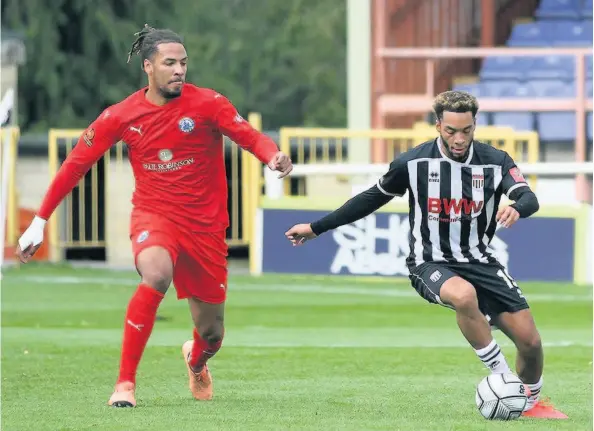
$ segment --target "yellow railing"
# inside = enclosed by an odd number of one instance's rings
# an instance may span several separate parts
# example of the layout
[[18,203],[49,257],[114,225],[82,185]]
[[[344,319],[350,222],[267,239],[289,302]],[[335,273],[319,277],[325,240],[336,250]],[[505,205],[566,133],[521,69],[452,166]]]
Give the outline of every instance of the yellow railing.
[[[106,224],[105,214],[108,210],[108,201],[107,197],[101,203],[98,195],[105,193],[109,179],[108,175],[110,160],[112,156],[111,152],[100,159],[80,181],[70,194],[66,197],[60,206],[48,222],[48,231],[50,246],[50,259],[55,260],[62,260],[63,249],[74,247],[79,248],[102,247],[106,246],[105,234],[107,226],[100,230],[100,220]],[[62,162],[71,153],[84,129],[50,129],[48,139],[48,156],[50,181],[54,178]],[[121,164],[123,157],[123,143],[117,143],[114,154]],[[99,182],[99,170],[103,172],[103,185]],[[89,212],[91,217],[86,217]]]
[[[388,153],[388,160],[392,160],[396,156],[422,143],[433,139],[438,135],[434,126],[427,123],[417,123],[410,129],[386,129],[364,130],[311,128],[280,128],[280,149],[290,155],[295,164],[302,164],[344,162],[348,160],[348,145],[363,141],[385,141]],[[516,162],[537,162],[539,155],[539,138],[537,132],[531,131],[519,132],[507,127],[484,126],[476,128],[475,139],[492,145],[509,153]],[[306,195],[305,178],[294,178],[291,182],[285,182],[285,194]],[[535,186],[536,177],[531,175],[530,180],[531,186]]]
[[[4,165],[4,156],[5,146],[8,146],[8,172],[5,174],[8,182],[7,189],[6,228],[5,245],[9,247],[15,246],[18,238],[19,213],[18,212],[18,192],[16,186],[16,174],[17,148],[20,135],[20,130],[16,127],[9,127],[0,129],[0,166]],[[1,180],[4,181],[4,176]]]
[[[108,196],[110,176],[110,164],[115,160],[116,166],[126,163],[125,144],[120,142],[96,164],[91,169],[67,197],[48,224],[51,247],[50,252],[53,260],[61,260],[64,248],[107,247],[108,216],[110,205],[117,205],[113,196]],[[231,246],[247,246],[253,234],[253,222],[263,182],[261,164],[255,157],[242,150],[236,145],[230,145],[227,161],[230,191],[229,198],[230,227],[227,234],[227,243]],[[50,179],[53,179],[63,161],[71,151],[84,130],[62,129],[51,129],[49,133],[48,150]],[[249,120],[255,128],[260,129],[262,120],[258,114],[250,114]],[[120,222],[128,224],[129,218]]]

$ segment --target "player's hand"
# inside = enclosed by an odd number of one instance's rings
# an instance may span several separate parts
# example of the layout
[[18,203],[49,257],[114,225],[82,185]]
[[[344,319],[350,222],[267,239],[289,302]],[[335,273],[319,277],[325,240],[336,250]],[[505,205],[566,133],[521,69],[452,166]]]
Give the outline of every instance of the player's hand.
[[497,213],[496,217],[497,223],[504,227],[508,228],[512,226],[520,217],[520,215],[517,210],[510,206],[505,206],[507,207],[500,208]]
[[20,238],[19,237],[16,253],[17,256],[22,263],[27,263],[31,257],[32,257],[42,244],[44,235],[44,228],[47,221],[39,217],[35,216],[30,225]]
[[318,236],[313,232],[310,224],[297,224],[289,229],[285,234],[287,238],[293,243],[293,246],[297,246],[301,245],[307,241],[313,239]]
[[280,151],[275,154],[272,160],[268,163],[268,167],[273,171],[277,171],[280,172],[278,178],[282,178],[288,175],[292,171],[293,167],[292,162],[289,156]]

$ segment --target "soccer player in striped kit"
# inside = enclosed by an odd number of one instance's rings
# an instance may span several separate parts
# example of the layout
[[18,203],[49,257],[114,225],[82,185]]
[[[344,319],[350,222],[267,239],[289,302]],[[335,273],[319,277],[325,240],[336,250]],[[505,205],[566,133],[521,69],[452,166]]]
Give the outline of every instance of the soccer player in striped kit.
[[[437,137],[402,154],[390,164],[389,170],[374,186],[349,200],[341,208],[310,224],[298,224],[288,230],[285,235],[296,246],[328,231],[364,218],[387,203],[395,196],[402,196],[408,191],[410,231],[409,239],[410,251],[407,261],[412,286],[427,301],[454,309],[459,328],[485,366],[494,373],[511,373],[510,368],[491,331],[490,324],[497,327],[514,342],[518,350],[516,371],[530,392],[524,416],[563,419],[568,417],[540,398],[543,381],[543,351],[541,339],[527,302],[518,285],[488,248],[498,227],[510,228],[519,218],[529,217],[539,209],[538,201],[511,157],[505,152],[475,140],[476,115],[479,108],[476,98],[466,92],[448,91],[437,96],[433,106],[436,117]],[[499,208],[501,198],[504,194],[514,201],[511,205]]]

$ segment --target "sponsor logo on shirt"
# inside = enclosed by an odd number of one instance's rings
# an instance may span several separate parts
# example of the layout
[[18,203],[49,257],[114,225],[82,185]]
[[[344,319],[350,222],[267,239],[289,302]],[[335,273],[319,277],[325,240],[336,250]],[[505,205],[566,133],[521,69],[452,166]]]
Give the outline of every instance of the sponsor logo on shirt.
[[468,215],[473,214],[477,214],[481,212],[484,205],[484,201],[479,201],[469,200],[464,198],[460,199],[449,199],[445,198],[441,199],[437,198],[428,198],[428,212],[436,214],[443,212],[449,214],[459,215],[464,214]]
[[158,156],[161,161],[168,162],[172,160],[173,156],[173,154],[171,150],[167,149],[163,149],[159,151]]
[[143,168],[148,171],[163,172],[167,172],[176,171],[183,168],[183,167],[188,166],[194,163],[194,158],[189,158],[181,160],[165,163],[144,163]]
[[83,135],[83,139],[85,143],[88,147],[91,147],[93,145],[93,141],[95,134],[95,132],[93,128],[89,128]]
[[193,131],[195,126],[195,124],[194,120],[188,117],[184,117],[179,121],[178,125],[180,130],[185,133],[189,133]]

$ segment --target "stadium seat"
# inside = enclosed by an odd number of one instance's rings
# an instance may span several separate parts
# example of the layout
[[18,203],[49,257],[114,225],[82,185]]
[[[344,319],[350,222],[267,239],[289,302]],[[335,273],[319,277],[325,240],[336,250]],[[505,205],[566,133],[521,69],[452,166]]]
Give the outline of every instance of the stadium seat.
[[484,62],[480,73],[480,77],[482,80],[503,79],[514,79],[521,80],[532,68],[533,59],[528,57],[511,57],[505,56],[503,57],[487,57]]
[[538,97],[563,98],[569,98],[577,96],[576,95],[575,81],[549,80],[534,80],[529,84],[532,88],[534,94]]
[[593,16],[593,0],[584,0],[583,5],[581,9],[581,13],[582,17],[591,19]]
[[593,34],[593,30],[592,21],[561,21],[553,22],[549,21],[547,22],[541,22],[540,25],[552,25],[553,33],[550,37],[553,46],[563,47],[580,46],[592,46]]
[[493,125],[498,126],[506,126],[511,127],[519,131],[531,131],[535,129],[534,119],[534,115],[530,112],[497,112],[493,114]]
[[486,112],[479,112],[477,115],[477,120],[476,122],[477,126],[486,126],[490,125],[491,116],[490,113]]
[[575,113],[571,112],[542,112],[537,114],[537,129],[540,139],[544,141],[569,141],[574,140],[576,136],[575,121]]
[[[519,98],[536,96],[534,89],[530,84],[520,82],[512,80],[502,81],[484,82],[483,85],[490,97],[510,97]],[[505,126],[512,127],[517,130],[534,130],[534,117],[532,113],[528,112],[496,112],[492,114],[492,124],[496,126]]]
[[482,86],[481,83],[472,83],[468,84],[462,84],[456,85],[451,89],[453,90],[460,91],[464,91],[469,93],[476,97],[480,97],[489,96],[484,92],[483,88],[483,84]]
[[535,16],[540,19],[547,18],[574,18],[576,19],[580,17],[580,12],[581,0],[542,0],[539,7],[536,11]]
[[482,83],[482,93],[483,97],[538,97],[531,85],[514,80],[499,80],[497,81],[486,81]]
[[523,46],[542,47],[550,46],[551,41],[549,39],[550,34],[544,33],[539,23],[526,23],[516,24],[513,28],[511,35],[507,43],[508,46],[515,47]]
[[[482,97],[515,98],[531,97],[562,98],[572,98],[576,96],[576,61],[573,56],[547,55],[543,49],[543,55],[539,57],[485,57],[479,76],[480,82],[469,87],[473,94]],[[516,24],[506,44],[511,47],[557,47],[592,46],[593,33],[592,16],[593,0],[541,0],[536,13],[537,20],[533,22]],[[510,126],[517,130],[537,130],[542,140],[568,141],[575,139],[575,112],[482,112],[486,122],[498,126]],[[586,72],[585,93],[588,98],[592,98],[593,84],[593,69],[592,54],[586,58]],[[592,140],[592,113],[589,113],[587,126],[588,138]]]
[[587,132],[587,139],[591,141],[593,140],[593,122],[594,120],[592,111],[587,114],[587,122],[586,126]]
[[534,57],[531,66],[526,70],[525,75],[529,80],[536,79],[553,79],[572,80],[575,76],[575,58],[571,56],[548,55],[550,56]]

